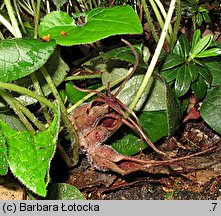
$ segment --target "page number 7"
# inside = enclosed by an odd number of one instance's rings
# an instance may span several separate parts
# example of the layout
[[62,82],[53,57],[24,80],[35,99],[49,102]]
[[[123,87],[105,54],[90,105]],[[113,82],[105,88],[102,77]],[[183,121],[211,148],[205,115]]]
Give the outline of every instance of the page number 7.
[[215,211],[217,204],[218,203],[212,203],[213,207],[212,210],[209,211]]

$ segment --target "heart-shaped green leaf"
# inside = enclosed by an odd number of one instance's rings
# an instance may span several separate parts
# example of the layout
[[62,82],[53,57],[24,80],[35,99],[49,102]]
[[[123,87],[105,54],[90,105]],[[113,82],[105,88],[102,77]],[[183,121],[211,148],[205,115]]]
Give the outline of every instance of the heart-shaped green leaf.
[[42,196],[46,196],[46,188],[50,180],[49,175],[49,170],[50,162],[54,154],[56,148],[56,144],[59,128],[59,124],[60,114],[58,105],[56,105],[56,108],[53,121],[47,130],[43,132],[39,132],[34,135],[27,131],[23,131],[19,132],[12,129],[4,122],[0,119],[0,127],[6,141],[8,149],[8,160],[10,168],[13,174],[26,186],[35,193]]
[[77,15],[79,19],[83,18],[82,23],[76,24],[74,19],[70,17],[67,13],[59,11],[52,12],[45,16],[40,26],[39,31],[39,35],[41,38],[46,36],[56,40],[58,44],[68,46],[79,44],[92,43],[104,38],[114,35],[123,34],[142,34],[142,27],[139,19],[137,15],[133,9],[128,5],[124,6],[118,6],[107,8],[96,8],[84,14]]
[[205,99],[204,100],[201,108],[200,111],[202,117],[209,126],[213,129],[220,134],[221,134],[221,111],[220,106],[221,108],[221,86],[217,86],[215,87],[209,91]]
[[63,183],[54,183],[50,185],[49,185],[48,189],[48,193],[46,199],[51,200],[85,200],[85,198],[81,192],[75,187],[69,184]]
[[54,51],[55,47],[55,41],[45,42],[39,40],[23,38],[21,39],[9,39],[0,41],[0,81],[5,82],[9,82],[25,76],[32,73],[44,65],[45,63]]
[[[146,90],[143,94],[135,109],[137,111],[139,111],[139,119],[141,123],[143,129],[147,136],[154,142],[163,137],[171,135],[175,130],[179,122],[179,109],[173,94],[172,93],[165,82],[160,78],[155,77],[151,77],[148,85]],[[114,149],[125,155],[130,155],[135,154],[139,152],[140,143],[139,138],[133,134],[129,134],[117,140],[112,143]],[[131,102],[140,86],[144,75],[134,75],[126,84],[124,88],[120,93],[118,97],[124,104],[128,106]],[[144,143],[143,147],[146,147],[147,144]]]
[[[56,50],[53,54],[44,65],[44,66],[48,71],[53,81],[56,86],[60,85],[64,80],[67,74],[67,71],[69,71],[69,67],[68,66],[62,59],[57,51]],[[35,73],[45,96],[48,96],[51,92],[51,90],[49,86],[44,77],[40,71],[39,71]],[[33,83],[29,75],[20,79],[16,80],[16,84],[29,89],[32,89],[33,85]],[[26,95],[22,95],[17,98],[22,104],[26,106],[37,102],[38,101]]]

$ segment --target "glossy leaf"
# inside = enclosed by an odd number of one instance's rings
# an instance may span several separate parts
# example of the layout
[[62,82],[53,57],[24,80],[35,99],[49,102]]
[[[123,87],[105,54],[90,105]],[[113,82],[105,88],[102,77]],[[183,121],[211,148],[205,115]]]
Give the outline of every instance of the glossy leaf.
[[186,37],[182,34],[181,33],[178,39],[176,44],[175,45],[174,50],[173,48],[173,53],[178,55],[182,57],[181,58],[185,59],[189,54],[191,47],[190,49],[190,45]]
[[6,145],[5,138],[1,130],[0,131],[0,175],[5,175],[7,173],[8,169],[7,153],[7,149]]
[[212,57],[216,56],[221,55],[221,49],[219,48],[214,48],[206,50],[205,50],[196,55],[196,58],[201,58]]
[[215,87],[209,91],[206,97],[203,102],[202,106],[200,110],[201,115],[205,122],[214,130],[220,134],[221,134],[221,108],[220,110],[221,104],[220,105],[221,99],[221,86],[217,86]]
[[187,65],[187,71],[188,69],[191,79],[191,81],[194,82],[198,77],[198,66],[194,65],[196,64],[190,63]]
[[175,67],[185,63],[184,59],[182,58],[178,55],[173,53],[170,53],[166,55],[162,63],[161,70],[162,71],[168,70]]
[[207,88],[207,86],[205,80],[201,77],[203,76],[199,76],[198,80],[197,81],[192,83],[192,86],[191,86],[193,90],[195,95],[196,95],[197,99],[200,100],[205,96]]
[[39,40],[21,38],[23,39],[9,39],[0,41],[0,81],[5,82],[9,82],[20,78],[30,74],[34,72],[45,64],[45,63],[53,53],[55,48],[55,41],[43,42]]
[[193,49],[199,41],[200,39],[201,33],[200,29],[197,29],[194,33],[193,38],[191,50],[192,52]]
[[201,64],[204,66],[197,65],[196,63],[197,68],[198,66],[198,71],[202,76],[209,84],[210,85],[212,81],[212,77],[210,71],[205,64]]
[[[57,51],[56,50],[53,54],[44,65],[51,77],[55,85],[58,86],[65,80],[67,73],[69,69],[68,65],[64,62]],[[51,92],[51,90],[49,86],[44,77],[40,71],[39,70],[36,74],[38,80],[41,86],[43,92],[45,96],[48,96]],[[30,77],[31,76],[26,76],[26,77],[16,80],[16,84],[26,88],[31,89],[33,88],[33,83]],[[37,102],[38,101],[26,95],[22,95],[17,98],[24,106],[30,105]]]
[[39,35],[41,38],[47,36],[51,39],[55,39],[58,44],[68,46],[79,44],[92,43],[104,38],[114,35],[123,34],[141,34],[143,30],[139,19],[137,15],[133,9],[128,5],[124,6],[118,6],[107,8],[96,8],[84,14],[79,14],[77,18],[83,17],[83,24],[76,24],[74,19],[70,17],[67,13],[59,11],[52,12],[45,16],[43,20],[40,25],[39,31]]
[[[129,62],[133,64],[135,63],[135,57],[133,53],[129,47],[127,46],[123,47],[122,47],[114,49],[105,53],[101,54],[101,57],[108,59],[118,59],[120,60]],[[147,64],[144,61],[142,57],[142,44],[136,44],[134,45],[133,45],[138,54],[139,58],[139,66],[142,67],[147,68]]]
[[221,60],[220,62],[217,58],[217,60],[213,61],[215,60],[212,61],[204,62],[208,69],[209,69],[212,76],[212,84],[210,85],[215,86],[220,85],[221,81],[221,71],[220,73],[221,65]]
[[85,200],[85,198],[81,192],[75,187],[69,184],[63,183],[52,183],[48,188],[48,193],[46,199],[49,200]]
[[177,73],[179,71],[179,67],[180,67],[182,66],[177,66],[177,67],[167,70],[164,71],[160,73],[161,76],[165,78],[165,80],[169,83],[174,80],[176,79]]
[[178,68],[180,69],[177,71],[177,75],[175,83],[175,91],[177,96],[180,97],[184,95],[189,90],[191,83],[191,77],[186,65],[184,65]]
[[210,45],[212,41],[212,37],[214,36],[211,35],[207,35],[204,37],[199,41],[198,42],[195,47],[194,47],[190,56],[191,59],[195,58],[195,56],[201,52],[202,52],[207,49]]
[[0,119],[0,127],[4,135],[8,150],[8,160],[10,169],[15,176],[28,188],[35,193],[42,196],[46,196],[46,188],[50,180],[49,176],[49,172],[50,162],[54,154],[56,147],[56,143],[59,130],[59,121],[60,117],[58,105],[56,105],[56,109],[53,121],[47,130],[43,132],[39,132],[34,135],[27,131],[23,131],[19,132],[12,129],[4,122]]

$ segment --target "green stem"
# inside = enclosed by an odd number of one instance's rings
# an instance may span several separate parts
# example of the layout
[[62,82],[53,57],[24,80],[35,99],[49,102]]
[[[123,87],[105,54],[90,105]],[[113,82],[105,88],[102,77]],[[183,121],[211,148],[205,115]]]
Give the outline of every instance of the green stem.
[[[153,0],[149,0],[149,1],[151,5],[155,15],[159,24],[161,28],[162,30],[164,26],[164,22],[158,9],[154,1]],[[166,39],[168,43],[169,45],[170,43],[170,38],[167,32],[166,37]]]
[[146,18],[150,28],[152,34],[155,41],[158,43],[159,39],[159,38],[154,27],[151,16],[146,3],[146,0],[141,0],[142,6],[143,4],[144,11],[146,15]]
[[181,0],[177,0],[176,7],[176,23],[175,21],[173,33],[171,38],[170,49],[172,50],[174,46],[177,39],[177,36],[179,31],[179,27],[181,19]]
[[37,0],[37,5],[35,11],[35,23],[34,34],[34,38],[37,39],[38,33],[39,20],[40,16],[40,12],[41,0]]
[[35,132],[35,130],[34,129],[27,119],[22,112],[19,106],[17,106],[16,102],[15,104],[15,99],[8,93],[6,91],[0,90],[0,94],[3,99],[5,100],[18,116],[19,118],[23,123],[29,132],[30,131],[33,135]]
[[[69,113],[70,113],[84,102],[96,94],[95,92],[92,92],[88,94],[87,95],[72,106],[66,111]],[[121,77],[116,80],[115,80],[111,82],[110,83],[110,87],[112,87],[118,84],[123,81],[123,80],[129,76],[133,69],[132,67],[130,70]],[[95,90],[97,91],[102,91],[106,89],[107,89],[107,85],[103,85],[103,86],[98,88],[98,89]]]
[[88,74],[90,75],[85,75],[79,76],[81,75],[77,76],[79,75],[70,76],[65,79],[65,81],[77,80],[92,79],[96,78],[100,78],[103,76],[100,74]]
[[175,7],[176,1],[177,0],[171,0],[170,6],[168,11],[168,15],[163,29],[161,35],[159,42],[157,46],[154,54],[150,64],[145,75],[140,87],[135,97],[129,107],[132,111],[133,110],[141,97],[146,88],[148,82],[151,76],[156,64],[162,49],[166,36],[173,13]]
[[[164,18],[165,21],[167,17],[167,14],[163,5],[160,0],[155,0],[156,3],[160,10],[160,11],[162,14]],[[170,23],[169,28],[169,32],[171,36],[173,33],[172,27]]]
[[27,95],[35,99],[49,107],[49,108],[54,110],[55,108],[54,104],[45,98],[41,96],[40,96],[34,92],[23,87],[13,84],[8,83],[0,82],[0,89],[6,89],[8,90],[17,92],[23,95]]
[[29,6],[28,8],[26,4],[25,6],[21,1],[18,1],[19,5],[28,13],[32,16],[34,16],[34,13],[31,9],[30,11],[30,7],[29,9],[30,5]]
[[10,23],[0,14],[0,21],[13,35],[14,36],[16,37],[16,34],[14,29]]
[[73,151],[73,165],[76,165],[78,162],[78,148],[79,150],[78,141],[78,137],[76,132],[68,117],[68,114],[65,106],[64,105],[62,100],[59,94],[59,93],[56,88],[51,77],[48,72],[43,66],[41,69],[40,69],[50,88],[54,96],[58,101],[60,106],[61,112],[61,114],[63,122],[67,128],[70,135],[71,142]]
[[[43,92],[41,88],[38,80],[36,76],[36,73],[32,73],[30,76],[33,84],[34,86],[35,91],[38,95],[43,96],[44,96]],[[49,114],[46,106],[40,102],[41,107],[46,120],[49,125],[51,122],[50,116]]]
[[16,0],[13,0],[14,5],[17,17],[22,29],[25,35],[27,32],[21,18],[17,4]]
[[12,26],[15,32],[15,37],[17,38],[21,38],[22,36],[22,35],[18,26],[17,19],[15,17],[12,6],[10,0],[5,0],[5,3],[8,13],[9,16],[12,24]]

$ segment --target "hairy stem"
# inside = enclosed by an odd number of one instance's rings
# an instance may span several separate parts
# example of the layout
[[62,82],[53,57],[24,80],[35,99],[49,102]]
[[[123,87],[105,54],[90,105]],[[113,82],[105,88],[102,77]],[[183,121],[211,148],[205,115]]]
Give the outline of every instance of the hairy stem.
[[65,79],[65,81],[77,80],[92,79],[97,78],[101,78],[102,76],[100,73],[99,74],[95,74],[83,75],[76,75],[70,76]]
[[170,49],[172,50],[174,46],[177,39],[177,36],[179,31],[179,27],[181,19],[181,0],[177,0],[176,7],[176,21],[174,25],[174,29],[173,32],[171,39],[170,45]]
[[78,160],[78,148],[79,150],[78,141],[78,137],[76,132],[68,117],[68,114],[63,102],[60,96],[50,75],[49,75],[47,70],[43,67],[40,69],[50,88],[54,96],[58,101],[60,106],[62,118],[63,122],[67,128],[68,131],[70,136],[73,152],[73,166],[77,164]]
[[[158,9],[156,4],[155,4],[154,0],[149,0],[149,1],[151,5],[155,15],[159,24],[161,28],[162,29],[163,29],[164,23],[161,15]],[[168,34],[168,31],[166,35],[166,39],[168,43],[169,45],[170,43],[170,38]]]
[[17,92],[23,95],[27,95],[35,99],[49,107],[49,108],[54,110],[55,107],[53,103],[46,99],[46,98],[39,95],[32,91],[20,86],[13,84],[8,83],[0,82],[0,89],[6,89],[12,91]]
[[158,59],[162,49],[165,39],[169,26],[175,6],[176,2],[176,0],[172,0],[170,4],[170,5],[167,18],[165,22],[164,28],[163,28],[159,42],[157,46],[154,54],[150,64],[145,75],[140,87],[135,97],[129,107],[132,111],[133,110],[140,99],[142,95],[146,88],[148,82],[152,74]]
[[37,5],[35,9],[35,23],[34,34],[34,38],[37,39],[38,34],[39,20],[40,16],[40,12],[41,0],[37,0]]
[[18,107],[16,102],[15,104],[15,100],[12,95],[11,95],[5,91],[1,90],[0,89],[0,94],[3,99],[9,104],[10,108],[12,108],[17,115],[21,121],[25,126],[27,130],[33,134],[35,133],[35,130],[34,129],[23,113],[20,108],[19,105]]
[[[34,86],[35,92],[39,95],[44,97],[44,95],[38,80],[36,76],[36,73],[32,73],[30,76],[33,84]],[[48,112],[47,108],[44,104],[40,102],[41,107],[45,118],[48,124],[52,123],[51,122],[50,116]]]
[[146,0],[141,0],[141,2],[143,6],[147,21],[149,26],[154,39],[158,44],[159,38],[154,27],[151,16],[146,3]]

